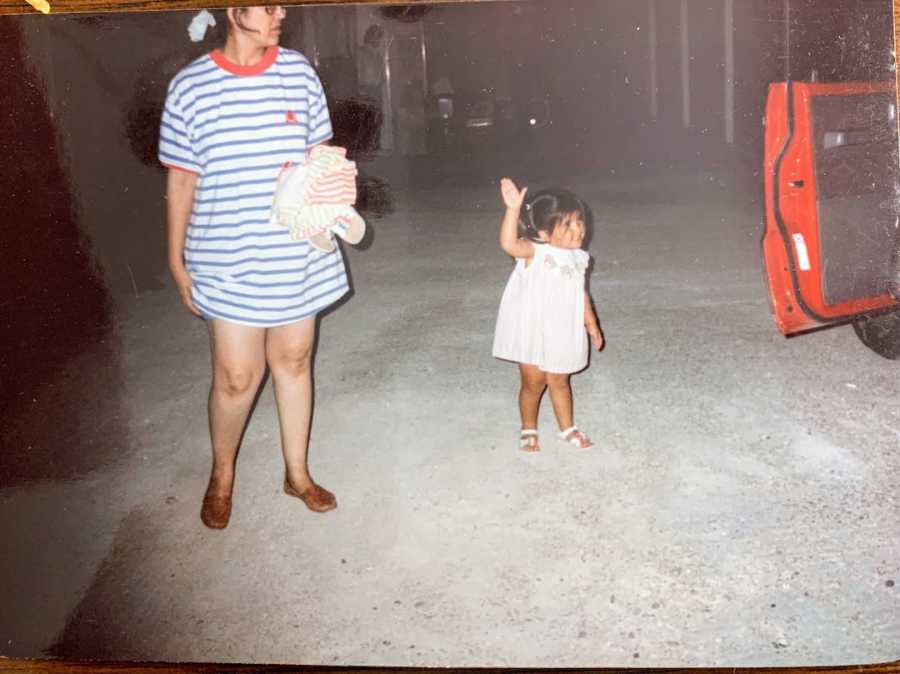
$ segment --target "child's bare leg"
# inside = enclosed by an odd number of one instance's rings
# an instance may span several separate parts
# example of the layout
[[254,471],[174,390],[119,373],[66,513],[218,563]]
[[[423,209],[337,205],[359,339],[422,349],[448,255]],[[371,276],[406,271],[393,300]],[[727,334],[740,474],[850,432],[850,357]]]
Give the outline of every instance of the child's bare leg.
[[534,365],[520,363],[521,386],[519,394],[519,405],[522,428],[529,429],[537,429],[540,400],[547,385],[547,375]]
[[573,424],[573,406],[571,388],[568,374],[547,373],[546,375],[551,401],[560,431],[570,428]]
[[[519,406],[522,429],[537,429],[540,400],[547,385],[546,374],[534,365],[519,363],[521,379],[521,385],[519,395]],[[536,451],[539,447],[536,436],[530,436],[527,440],[527,447],[523,447],[530,451]],[[527,439],[523,435],[523,440]]]
[[[574,426],[572,393],[570,383],[570,374],[546,373],[549,392],[555,415],[561,432],[570,429]],[[575,435],[581,447],[589,447],[592,443],[584,434],[577,430],[574,430],[564,438],[569,441]]]

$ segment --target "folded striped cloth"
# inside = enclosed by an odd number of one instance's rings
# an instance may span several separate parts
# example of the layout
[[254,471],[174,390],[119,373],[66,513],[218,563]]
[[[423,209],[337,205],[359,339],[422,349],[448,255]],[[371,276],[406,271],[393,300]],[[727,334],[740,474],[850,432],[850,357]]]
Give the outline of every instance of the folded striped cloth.
[[272,210],[271,223],[289,227],[293,240],[307,240],[318,249],[325,251],[334,251],[335,245],[332,234],[336,234],[351,244],[357,244],[365,233],[365,222],[353,207],[357,197],[356,186],[357,169],[355,163],[346,159],[346,149],[337,146],[317,145],[311,150],[303,163],[294,165],[286,164],[279,176]]

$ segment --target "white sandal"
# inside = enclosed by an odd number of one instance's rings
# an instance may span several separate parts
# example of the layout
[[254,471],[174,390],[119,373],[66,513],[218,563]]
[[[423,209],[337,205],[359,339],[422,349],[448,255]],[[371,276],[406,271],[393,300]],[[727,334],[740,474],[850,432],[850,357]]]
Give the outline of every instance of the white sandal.
[[522,429],[520,433],[520,442],[519,449],[522,451],[532,453],[540,451],[540,446],[538,440],[538,433],[536,429]]
[[558,437],[565,442],[569,443],[580,449],[585,449],[593,447],[594,443],[581,431],[574,425],[569,428],[559,432]]

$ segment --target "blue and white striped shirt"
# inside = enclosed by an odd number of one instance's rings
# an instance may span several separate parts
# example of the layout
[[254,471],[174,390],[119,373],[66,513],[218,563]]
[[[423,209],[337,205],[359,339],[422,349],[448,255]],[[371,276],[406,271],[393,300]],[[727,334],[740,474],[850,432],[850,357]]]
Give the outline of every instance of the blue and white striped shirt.
[[269,222],[278,174],[287,163],[301,163],[310,147],[331,138],[332,132],[326,100],[320,81],[306,57],[295,51],[273,46],[258,65],[242,66],[229,62],[219,50],[199,58],[180,71],[170,83],[160,131],[159,159],[167,168],[199,174],[184,251],[186,266],[193,280],[194,302],[205,316],[249,325],[272,326],[290,323],[313,315],[346,294],[349,286],[340,250],[323,253],[304,241],[293,241],[287,229]]

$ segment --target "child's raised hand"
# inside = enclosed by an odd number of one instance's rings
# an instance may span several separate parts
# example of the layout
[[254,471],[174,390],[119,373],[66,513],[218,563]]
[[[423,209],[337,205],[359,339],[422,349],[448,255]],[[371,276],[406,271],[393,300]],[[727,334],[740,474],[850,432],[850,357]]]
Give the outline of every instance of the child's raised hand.
[[512,209],[517,210],[521,209],[528,188],[526,187],[520,191],[512,180],[508,178],[501,178],[501,192],[504,203],[508,209]]

